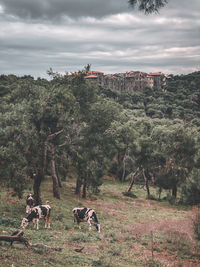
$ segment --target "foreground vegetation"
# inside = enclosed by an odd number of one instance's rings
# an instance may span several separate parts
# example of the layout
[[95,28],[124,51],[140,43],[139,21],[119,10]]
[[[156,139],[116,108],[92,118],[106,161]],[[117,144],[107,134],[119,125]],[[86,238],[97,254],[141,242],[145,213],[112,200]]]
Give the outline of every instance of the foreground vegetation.
[[[108,177],[104,181],[97,199],[93,196],[88,195],[88,198],[83,200],[74,195],[75,187],[75,181],[73,178],[63,183],[62,192],[62,199],[58,200],[52,197],[52,187],[49,179],[45,180],[42,185],[42,201],[49,200],[52,207],[51,224],[51,229],[44,229],[44,222],[40,221],[40,229],[36,231],[31,223],[24,231],[24,236],[32,243],[41,243],[53,247],[61,248],[61,251],[56,251],[46,248],[27,248],[22,244],[15,243],[11,247],[9,243],[4,242],[0,242],[0,258],[1,266],[71,266],[148,266],[146,267],[155,266],[159,267],[170,266],[183,266],[187,267],[199,266],[200,246],[200,242],[194,239],[193,223],[192,222],[194,213],[192,208],[181,206],[172,206],[162,199],[166,197],[167,192],[162,192],[161,201],[149,200],[146,199],[146,192],[138,185],[134,185],[135,198],[125,196],[121,193],[127,190],[128,184],[114,181]],[[11,196],[12,191],[5,189],[1,189],[0,210],[0,235],[8,235],[20,227],[21,220],[25,215],[25,200],[16,198]],[[87,223],[81,223],[82,228],[80,231],[73,220],[72,208],[76,206],[85,206],[94,208],[101,224],[101,234],[97,233],[94,227],[89,233]],[[157,191],[153,189],[152,194],[157,198]],[[80,253],[74,250],[84,248]]]

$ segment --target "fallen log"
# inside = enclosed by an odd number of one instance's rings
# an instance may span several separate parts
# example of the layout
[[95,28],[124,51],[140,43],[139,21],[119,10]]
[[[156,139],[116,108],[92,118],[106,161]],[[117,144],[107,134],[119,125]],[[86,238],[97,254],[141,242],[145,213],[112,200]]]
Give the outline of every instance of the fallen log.
[[83,247],[79,248],[74,249],[74,251],[79,252],[83,252],[81,251],[85,248]]
[[24,243],[24,246],[25,244],[27,248],[28,246],[29,248],[30,244],[27,239],[21,236],[8,236],[0,235],[0,241],[6,241],[11,243],[11,246],[13,242],[17,241],[23,243]]
[[39,244],[31,244],[28,240],[28,239],[23,237],[24,232],[22,230],[18,230],[14,232],[9,236],[4,235],[0,235],[0,241],[4,241],[12,243],[11,244],[11,245],[16,241],[22,243],[28,248],[36,247],[45,248],[57,251],[61,251],[63,249],[61,248],[57,248],[53,247],[38,243]]
[[26,247],[29,247],[30,245],[29,241],[25,238],[23,236],[24,232],[22,230],[18,230],[14,232],[10,235],[12,236],[0,235],[0,241],[4,241],[12,243],[10,244],[12,245],[15,241],[23,243]]

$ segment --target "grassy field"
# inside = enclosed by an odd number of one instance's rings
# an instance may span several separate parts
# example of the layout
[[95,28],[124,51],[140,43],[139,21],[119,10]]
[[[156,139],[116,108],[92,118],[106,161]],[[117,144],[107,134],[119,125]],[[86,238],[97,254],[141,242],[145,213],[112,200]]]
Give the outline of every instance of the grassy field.
[[[40,230],[33,229],[33,224],[30,224],[24,231],[24,235],[32,244],[39,243],[62,249],[61,251],[55,251],[45,247],[35,248],[26,248],[23,244],[15,243],[11,247],[9,243],[2,241],[0,243],[0,266],[20,267],[33,266],[103,266],[108,267],[127,266],[167,267],[171,266],[178,267],[182,266],[187,267],[200,266],[200,243],[194,240],[192,219],[194,211],[190,208],[175,206],[171,206],[165,201],[146,200],[145,196],[146,192],[138,187],[134,186],[133,191],[137,198],[132,198],[121,194],[128,189],[128,184],[115,183],[110,180],[106,180],[98,196],[84,200],[77,198],[74,194],[74,181],[72,180],[63,183],[61,191],[62,200],[57,200],[52,197],[52,185],[51,180],[45,180],[41,188],[43,203],[48,199],[52,208],[51,221],[51,229],[44,229],[44,222],[40,221]],[[8,235],[20,228],[21,220],[25,215],[25,199],[19,200],[15,197],[11,197],[11,192],[7,190],[1,189],[0,194],[0,235]],[[72,209],[78,206],[85,206],[95,209],[101,226],[101,234],[97,233],[94,227],[89,233],[87,223],[81,223],[82,229],[78,229],[77,224],[73,221]],[[75,251],[80,248],[84,249],[80,252]]]

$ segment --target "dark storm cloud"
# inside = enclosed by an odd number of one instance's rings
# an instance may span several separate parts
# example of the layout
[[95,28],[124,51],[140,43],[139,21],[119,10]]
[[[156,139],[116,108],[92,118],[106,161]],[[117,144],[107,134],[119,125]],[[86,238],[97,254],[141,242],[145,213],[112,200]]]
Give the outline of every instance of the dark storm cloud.
[[85,16],[100,17],[105,16],[111,14],[115,14],[120,12],[124,12],[129,10],[128,0],[99,0],[101,1],[95,0],[62,0],[0,0],[0,3],[4,9],[6,13],[12,15],[27,19],[27,18],[34,19],[40,19],[44,18],[52,20],[50,19],[58,18],[64,15],[72,17],[80,17]]
[[200,0],[189,0],[169,0],[169,4],[157,14],[146,16],[142,13],[129,8],[126,0],[10,0],[0,0],[0,74],[14,73],[18,75],[29,74],[36,76],[45,76],[46,71],[51,67],[56,71],[60,72],[81,70],[86,64],[92,64],[92,68],[107,73],[122,72],[132,70],[139,70],[148,72],[155,71],[162,71],[166,73],[187,73],[198,69],[200,60],[200,21],[199,17],[200,7]]
[[[0,4],[3,8],[6,14],[18,17],[22,19],[46,19],[51,20],[60,18],[63,16],[68,16],[73,18],[78,17],[101,17],[113,14],[121,13],[126,12],[137,12],[131,8],[128,3],[128,0],[63,0],[0,0]],[[160,10],[160,15],[164,11],[170,11],[170,15],[176,14],[180,17],[193,17],[195,13],[199,16],[199,0],[180,0],[168,0],[167,6]],[[188,5],[190,5],[190,9],[194,12],[188,12]]]

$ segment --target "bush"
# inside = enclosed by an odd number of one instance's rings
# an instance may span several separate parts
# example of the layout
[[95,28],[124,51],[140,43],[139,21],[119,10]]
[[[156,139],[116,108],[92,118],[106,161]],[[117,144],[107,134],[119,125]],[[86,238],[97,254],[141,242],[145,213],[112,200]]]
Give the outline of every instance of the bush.
[[195,213],[193,221],[193,228],[195,236],[196,239],[199,240],[200,240],[200,208],[196,208],[198,209],[195,209]]
[[174,205],[176,201],[176,198],[170,194],[168,193],[165,199],[166,200],[168,201],[170,205]]
[[192,174],[191,175],[191,179],[189,179],[182,185],[181,189],[181,193],[182,201],[184,204],[191,205],[196,205],[200,203],[200,177],[198,174],[197,170],[193,170]]
[[19,228],[20,224],[19,220],[17,220],[17,219],[5,216],[2,216],[0,219],[0,225],[3,225],[7,227]]
[[134,193],[130,192],[122,192],[123,195],[131,198],[137,198],[137,197]]

